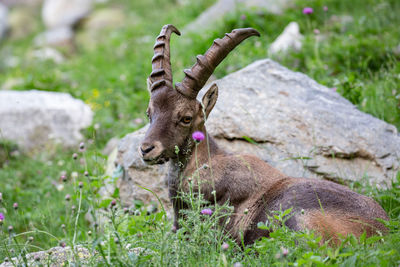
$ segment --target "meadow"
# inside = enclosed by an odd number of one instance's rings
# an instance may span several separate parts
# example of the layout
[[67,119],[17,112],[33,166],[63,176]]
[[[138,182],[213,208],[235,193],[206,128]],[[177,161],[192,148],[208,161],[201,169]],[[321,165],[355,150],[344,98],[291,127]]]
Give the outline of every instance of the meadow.
[[[0,262],[15,257],[22,259],[29,252],[48,249],[55,246],[85,246],[93,255],[83,263],[88,265],[111,266],[147,265],[156,266],[270,266],[400,266],[400,172],[388,188],[379,188],[367,183],[348,183],[353,190],[372,197],[384,208],[390,217],[388,235],[357,239],[351,236],[344,238],[340,246],[319,245],[320,238],[311,232],[294,232],[284,226],[259,225],[273,230],[271,237],[257,241],[254,245],[242,248],[229,239],[217,225],[218,220],[229,207],[213,207],[212,215],[202,214],[204,202],[190,194],[182,197],[194,200],[181,229],[175,234],[170,231],[172,224],[161,207],[155,212],[148,212],[145,204],[136,201],[129,209],[120,206],[116,189],[112,199],[102,200],[97,192],[103,184],[107,157],[101,152],[109,139],[123,136],[144,126],[147,120],[145,113],[149,97],[145,81],[151,70],[152,47],[162,25],[172,23],[180,30],[216,1],[209,0],[197,1],[152,0],[142,1],[114,0],[96,6],[100,8],[110,6],[123,9],[127,18],[124,26],[117,29],[103,31],[96,40],[88,41],[78,26],[77,45],[75,52],[63,51],[68,59],[59,64],[49,61],[38,61],[29,57],[35,35],[44,30],[38,15],[35,31],[23,38],[3,40],[0,44],[0,85],[10,80],[17,81],[11,89],[16,90],[34,89],[48,91],[66,92],[90,105],[95,113],[93,125],[84,131],[85,140],[81,146],[69,151],[50,144],[43,152],[23,153],[13,143],[0,141],[0,211],[4,216],[0,224]],[[298,22],[304,38],[302,50],[271,57],[292,70],[303,72],[320,83],[337,91],[360,109],[400,128],[400,2],[396,0],[297,0],[280,15],[238,9],[235,13],[225,16],[213,29],[198,33],[192,32],[180,37],[173,36],[171,44],[172,62],[175,81],[183,77],[182,70],[194,64],[195,55],[204,53],[212,41],[235,28],[252,27],[260,31],[262,37],[252,42],[245,42],[216,69],[214,74],[218,79],[257,60],[268,57],[268,47],[290,21]],[[84,218],[87,213],[97,216],[102,209],[106,218],[101,225],[91,224]],[[83,262],[78,254],[66,266],[80,266]],[[5,63],[10,55],[17,58],[19,63],[10,67]],[[287,210],[274,215],[276,220],[284,222]],[[302,13],[303,7],[313,7],[314,13],[307,15]]]

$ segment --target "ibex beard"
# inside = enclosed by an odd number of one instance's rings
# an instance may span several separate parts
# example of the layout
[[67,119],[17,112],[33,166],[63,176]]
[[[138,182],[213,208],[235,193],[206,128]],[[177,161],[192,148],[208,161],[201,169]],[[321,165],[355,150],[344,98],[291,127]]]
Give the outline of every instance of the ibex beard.
[[[233,30],[222,39],[217,39],[205,54],[197,57],[197,61],[190,70],[185,70],[185,78],[173,87],[169,43],[172,32],[181,35],[173,25],[166,25],[162,29],[154,44],[154,56],[152,60],[152,72],[148,80],[148,86],[151,96],[147,114],[151,123],[139,148],[139,153],[147,164],[161,164],[169,161],[168,185],[170,198],[174,209],[174,227],[178,229],[179,210],[189,206],[178,196],[180,192],[188,192],[188,178],[195,173],[200,182],[195,186],[209,203],[223,204],[228,202],[234,209],[225,228],[226,232],[239,243],[250,244],[261,237],[270,235],[268,231],[256,228],[257,222],[267,222],[273,212],[282,210],[293,209],[285,222],[286,226],[294,230],[312,230],[323,237],[321,242],[330,241],[337,243],[340,236],[351,234],[359,236],[365,231],[367,236],[386,233],[386,229],[379,219],[388,220],[387,214],[373,199],[356,193],[341,185],[324,180],[289,177],[255,156],[247,155],[235,155],[222,150],[206,132],[205,121],[216,103],[218,95],[218,87],[214,83],[204,95],[201,104],[196,98],[199,92],[220,62],[241,42],[251,36],[259,36],[258,32],[251,28]],[[201,131],[206,135],[206,139],[195,147],[191,134],[196,131]],[[206,168],[197,168],[200,166],[209,166]]]

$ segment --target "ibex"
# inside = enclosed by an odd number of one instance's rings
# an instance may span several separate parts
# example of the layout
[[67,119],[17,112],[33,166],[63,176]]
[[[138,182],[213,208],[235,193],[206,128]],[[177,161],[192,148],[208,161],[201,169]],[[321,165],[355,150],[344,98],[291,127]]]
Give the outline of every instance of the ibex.
[[[147,112],[150,125],[139,148],[143,160],[148,164],[161,164],[169,161],[168,188],[174,211],[174,228],[178,228],[179,209],[189,207],[178,196],[181,191],[185,192],[189,191],[188,180],[195,173],[200,182],[191,181],[208,202],[222,204],[228,202],[234,209],[225,227],[228,234],[239,243],[250,244],[261,237],[269,235],[268,231],[257,228],[257,222],[266,222],[273,212],[293,208],[285,223],[292,230],[312,230],[323,237],[322,241],[336,242],[341,235],[353,234],[358,237],[365,231],[368,236],[378,233],[384,233],[386,229],[379,219],[388,220],[387,214],[373,199],[356,193],[341,185],[324,180],[289,177],[253,155],[235,155],[222,150],[206,132],[205,121],[216,103],[218,95],[217,85],[213,84],[203,97],[201,104],[196,98],[199,92],[218,65],[237,45],[250,36],[259,36],[258,32],[251,28],[236,29],[221,39],[216,39],[204,55],[197,56],[197,61],[190,70],[184,70],[185,76],[181,83],[173,84],[170,57],[170,38],[172,33],[181,34],[173,25],[165,25],[156,39],[152,61],[152,71],[148,80],[148,86],[151,96]],[[191,136],[197,130],[205,134],[206,138],[196,146]],[[194,156],[195,148],[197,157]]]

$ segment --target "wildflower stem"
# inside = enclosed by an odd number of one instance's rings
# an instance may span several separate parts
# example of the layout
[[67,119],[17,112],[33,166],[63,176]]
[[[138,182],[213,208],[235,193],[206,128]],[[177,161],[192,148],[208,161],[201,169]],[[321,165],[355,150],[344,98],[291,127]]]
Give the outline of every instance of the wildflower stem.
[[80,188],[79,191],[80,191],[80,195],[79,200],[78,209],[75,221],[74,232],[73,240],[72,245],[74,249],[76,237],[77,232],[77,228],[79,216],[81,208],[82,196],[82,188]]
[[139,185],[136,185],[139,187],[144,190],[149,191],[152,195],[156,197],[159,203],[164,214],[163,218],[164,217],[166,216],[166,212],[160,198],[159,198],[157,194],[156,194],[151,190],[147,188],[143,187]]

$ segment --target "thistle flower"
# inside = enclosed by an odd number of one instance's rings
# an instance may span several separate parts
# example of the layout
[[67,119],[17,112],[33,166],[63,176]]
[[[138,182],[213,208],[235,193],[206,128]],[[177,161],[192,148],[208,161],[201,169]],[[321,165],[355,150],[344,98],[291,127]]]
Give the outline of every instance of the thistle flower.
[[8,231],[11,232],[13,231],[13,226],[10,225],[8,228]]
[[70,194],[67,194],[65,197],[66,202],[67,201],[70,201],[71,197]]
[[303,10],[303,14],[304,14],[308,15],[313,13],[313,8],[309,7],[305,7]]
[[323,9],[323,11],[327,12],[328,11],[328,7],[326,6],[324,6]]
[[111,204],[111,208],[112,207],[116,206],[117,203],[115,199],[114,198],[111,202],[110,206]]
[[200,141],[204,140],[205,137],[203,133],[199,131],[195,131],[192,135],[192,138],[197,142],[202,142]]
[[77,153],[73,153],[72,157],[75,161],[78,157],[78,154]]
[[280,250],[281,248],[282,254],[285,258],[289,253],[289,250],[287,248],[281,247]]
[[3,221],[4,221],[5,217],[3,213],[0,213],[0,225],[2,225]]
[[229,247],[229,244],[225,242],[221,245],[222,250],[226,251]]
[[85,145],[84,142],[81,142],[79,146],[80,151],[83,151],[85,149]]
[[211,209],[207,208],[205,210],[204,208],[201,212],[201,214],[206,215],[212,215],[213,211]]
[[16,203],[13,203],[13,206],[14,210],[17,210],[19,206],[18,203],[14,202]]

